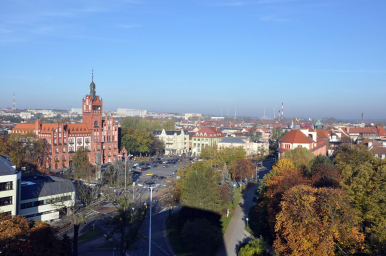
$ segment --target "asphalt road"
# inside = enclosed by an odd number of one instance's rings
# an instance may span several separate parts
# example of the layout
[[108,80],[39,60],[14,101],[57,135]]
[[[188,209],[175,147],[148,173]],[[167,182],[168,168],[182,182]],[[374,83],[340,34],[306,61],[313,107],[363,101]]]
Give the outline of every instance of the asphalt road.
[[[165,221],[168,216],[168,211],[166,210],[159,213],[154,214],[152,217],[152,230],[151,235],[152,239],[151,248],[151,255],[160,256],[172,256],[173,254],[167,242],[166,232]],[[146,236],[137,243],[138,249],[133,252],[133,256],[149,256],[149,241],[148,237],[149,231],[149,218],[147,218],[144,223],[141,231]]]

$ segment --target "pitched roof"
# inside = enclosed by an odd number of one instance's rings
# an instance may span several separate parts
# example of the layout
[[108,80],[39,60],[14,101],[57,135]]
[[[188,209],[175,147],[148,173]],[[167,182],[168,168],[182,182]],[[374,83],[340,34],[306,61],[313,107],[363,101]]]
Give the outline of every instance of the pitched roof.
[[372,142],[372,146],[375,147],[383,147],[382,143],[379,142],[373,139],[368,139],[368,138],[364,140],[360,143],[360,144],[368,146],[368,143],[371,142]]
[[213,138],[224,137],[224,133],[221,132],[218,128],[214,127],[204,127],[200,129],[192,136],[195,137],[211,137]]
[[376,133],[374,129],[372,128],[374,127],[351,127],[348,132],[351,133]]
[[314,142],[311,138],[304,135],[304,133],[297,129],[291,129],[281,140],[280,138],[279,142],[288,143],[292,143],[307,144],[314,143]]
[[326,130],[316,130],[317,134],[318,141],[320,139],[329,138],[329,137]]
[[12,175],[17,173],[18,171],[13,168],[14,165],[8,160],[5,157],[1,156],[0,157],[0,176],[5,175]]
[[374,128],[377,132],[379,136],[386,136],[386,131],[382,126],[378,125],[377,124]]
[[[21,192],[21,200],[25,200],[35,198],[71,192],[76,191],[71,180],[65,179],[60,178],[52,176],[36,175],[26,176],[22,176],[21,183],[22,181]],[[24,186],[22,182],[30,182],[29,185]]]
[[87,125],[82,123],[78,123],[80,124],[67,124],[67,129],[69,132],[70,133],[89,133],[88,128],[87,130]]

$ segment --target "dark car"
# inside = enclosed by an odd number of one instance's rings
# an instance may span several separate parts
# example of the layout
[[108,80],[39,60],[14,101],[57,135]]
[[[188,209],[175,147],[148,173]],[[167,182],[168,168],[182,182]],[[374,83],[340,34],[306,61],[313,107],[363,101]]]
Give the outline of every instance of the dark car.
[[153,181],[148,181],[144,183],[147,185],[152,185],[156,183]]
[[164,176],[159,176],[158,179],[161,180],[165,178]]
[[137,171],[131,171],[133,175],[137,175],[141,173]]
[[148,160],[153,161],[154,161],[154,158],[151,158]]
[[158,175],[153,175],[150,177],[154,178],[158,178]]
[[142,166],[141,171],[145,171],[149,169],[148,167],[143,167]]
[[155,164],[151,165],[151,167],[154,167],[152,168],[159,166]]

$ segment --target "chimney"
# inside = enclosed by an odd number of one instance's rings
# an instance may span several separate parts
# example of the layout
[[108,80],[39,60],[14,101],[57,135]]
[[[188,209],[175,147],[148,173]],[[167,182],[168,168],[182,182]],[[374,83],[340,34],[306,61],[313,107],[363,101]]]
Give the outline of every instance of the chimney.
[[368,148],[372,148],[372,141],[369,141],[368,144]]

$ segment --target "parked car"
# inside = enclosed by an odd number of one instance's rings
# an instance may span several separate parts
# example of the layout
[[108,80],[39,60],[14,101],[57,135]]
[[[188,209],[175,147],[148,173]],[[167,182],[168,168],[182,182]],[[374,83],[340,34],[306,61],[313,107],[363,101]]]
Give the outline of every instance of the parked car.
[[152,168],[159,166],[155,164],[151,165],[151,167],[154,167]]
[[153,181],[148,181],[144,183],[147,185],[152,185],[156,183]]
[[158,175],[152,175],[152,178],[158,178]]
[[165,164],[164,166],[163,164],[163,168],[168,168],[169,166]]
[[158,179],[161,180],[166,178],[163,176],[159,176]]
[[129,193],[133,193],[133,190],[129,189],[125,189],[127,190],[124,192]]
[[146,176],[153,176],[155,174],[151,173],[147,173]]
[[153,161],[154,161],[154,158],[151,158],[148,160]]

